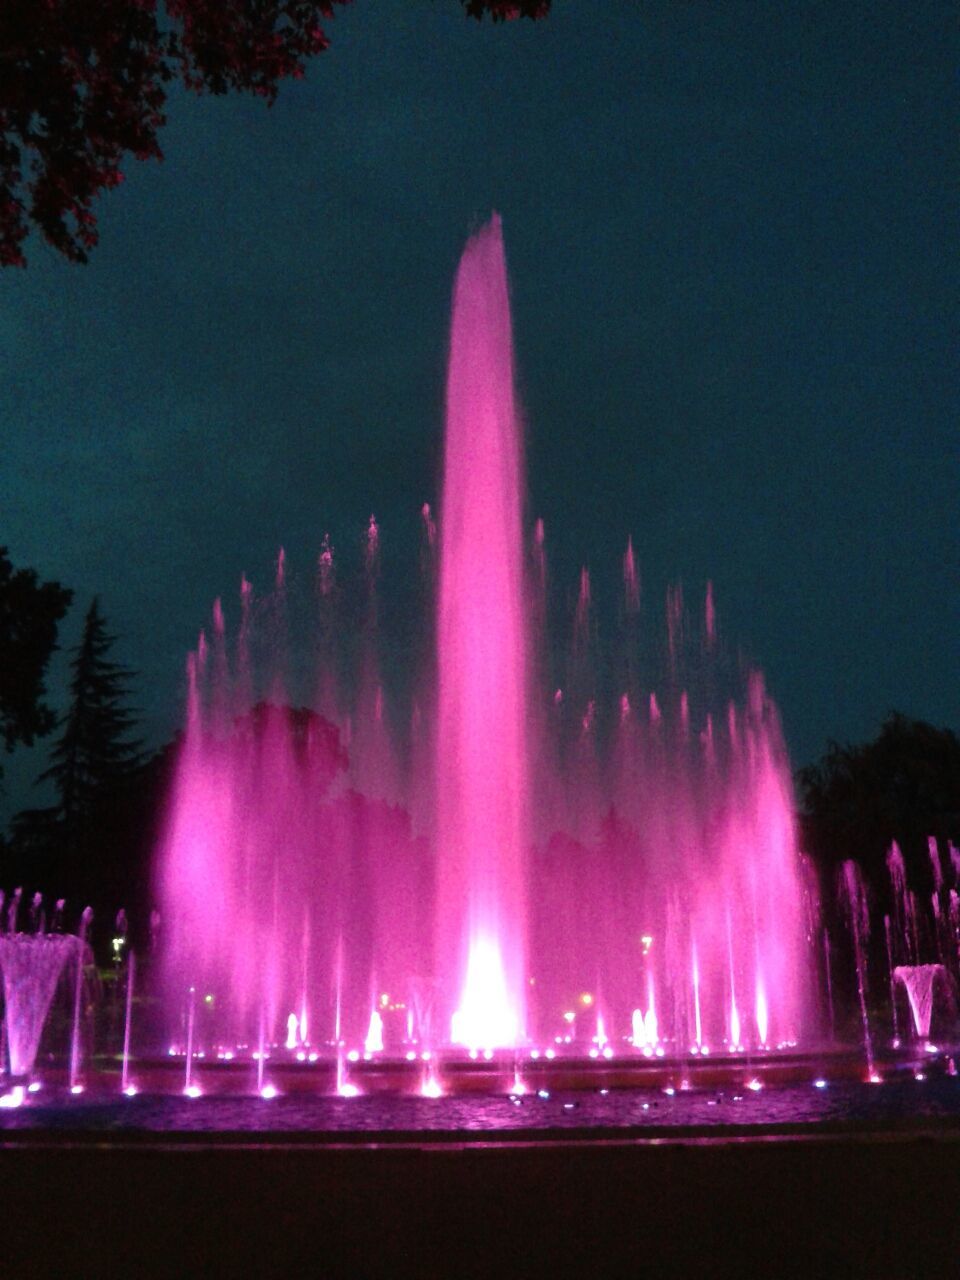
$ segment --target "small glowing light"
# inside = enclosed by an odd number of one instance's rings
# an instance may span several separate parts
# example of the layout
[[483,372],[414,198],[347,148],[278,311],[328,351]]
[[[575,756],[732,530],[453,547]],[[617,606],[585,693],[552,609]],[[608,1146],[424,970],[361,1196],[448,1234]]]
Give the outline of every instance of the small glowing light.
[[430,1061],[432,1056],[430,1051],[426,1050],[421,1053],[421,1059],[424,1061]]
[[921,1071],[915,1071],[914,1074],[914,1079],[917,1081],[922,1082],[926,1080],[926,1075]]
[[78,1083],[71,1086],[70,1091],[72,1095],[81,1095],[84,1091],[84,1086]]
[[658,1045],[655,1050],[655,1055],[659,1058],[664,1057],[665,1051],[662,1045]]
[[296,1014],[292,1012],[288,1016],[286,1022],[287,1030],[284,1048],[291,1051],[297,1048],[298,1040],[299,1022]]
[[359,1051],[354,1049],[349,1051],[346,1056],[347,1056],[348,1061],[353,1062],[359,1061],[360,1055]]
[[612,1059],[614,1055],[614,1050],[609,1046],[605,1046],[602,1051],[602,1054],[605,1059]]
[[214,994],[206,994],[204,997],[204,1003],[209,1006],[212,1006],[214,1002]]
[[443,1096],[443,1091],[439,1082],[436,1078],[430,1077],[422,1084],[420,1092],[422,1097],[427,1098],[439,1098]]
[[223,1056],[224,1060],[228,1061],[232,1061],[235,1056],[234,1052],[232,1050],[224,1051]]
[[[594,998],[592,994],[588,992],[585,992],[580,995],[580,1001],[583,1005],[588,1007],[593,1004]],[[572,1017],[568,1017],[568,1021],[572,1019]]]
[[468,1055],[471,1060],[477,1060],[478,1056],[478,1051],[475,1049],[470,1049]]
[[260,1091],[260,1096],[262,1099],[269,1100],[276,1098],[278,1095],[278,1090],[274,1085],[269,1083],[264,1085]]
[[574,1023],[576,1016],[575,1011],[569,1010],[564,1012],[563,1016],[564,1020],[568,1023]]
[[928,1042],[924,1046],[924,1050],[929,1054],[936,1054],[939,1052],[939,1048],[934,1044]]
[[184,1088],[183,1092],[186,1097],[193,1099],[199,1098],[203,1095],[199,1085],[193,1084]]
[[27,1091],[30,1093],[35,1093],[40,1091],[41,1087],[41,1083],[38,1081],[32,1081],[27,1087]]
[[488,1048],[483,1051],[483,1055],[484,1059],[488,1061],[492,1060],[494,1055],[493,1050]]
[[754,1078],[747,1082],[746,1087],[753,1092],[758,1092],[763,1088],[762,1084],[759,1080]]
[[647,1110],[649,1110],[650,1105],[647,1101],[642,1104],[642,1109],[646,1111]]
[[690,1055],[695,1056],[700,1052],[699,1047],[700,1046],[694,1045],[690,1047]]
[[823,1089],[827,1087],[827,1082],[824,1078],[819,1078],[813,1081],[814,1087],[818,1089]]
[[665,1095],[671,1097],[675,1096],[675,1088],[672,1086],[666,1086],[663,1091]]
[[708,1056],[710,1053],[710,1048],[703,1044],[700,1048],[700,1052],[701,1056]]
[[882,1077],[878,1073],[874,1072],[868,1077],[868,1082],[874,1084],[878,1084],[882,1083]]
[[123,1091],[126,1097],[133,1097],[137,1095],[139,1091],[136,1085],[129,1083]]
[[588,1052],[589,1058],[595,1059],[599,1056],[599,1052],[596,1047],[591,1047]]
[[680,1084],[680,1090],[683,1092],[687,1092],[691,1090],[691,1085],[689,1080],[683,1079]]
[[567,1110],[571,1110],[575,1108],[576,1104],[572,1102],[567,1102],[563,1104],[563,1109]]
[[416,1051],[412,1050],[408,1050],[405,1055],[406,1061],[415,1061],[417,1057]]
[[556,1054],[554,1049],[550,1048],[545,1051],[545,1056],[549,1061],[555,1058]]
[[645,955],[649,954],[653,941],[652,935],[646,934],[641,936],[640,943],[641,941],[642,954]]
[[318,1053],[314,1051],[309,1053],[308,1058],[308,1062],[315,1063],[318,1059]]
[[389,1007],[390,1002],[390,998],[388,993],[382,993],[380,996],[380,1004],[383,1009]]
[[548,1090],[544,1089],[537,1090],[537,1095],[540,1099],[547,1100],[550,1098],[550,1094]]
[[177,1052],[176,1047],[172,1045],[168,1047],[168,1056],[176,1056]]
[[339,1086],[338,1091],[339,1096],[345,1098],[353,1098],[360,1095],[360,1090],[358,1086],[349,1082],[344,1082]]
[[599,1092],[601,1096],[605,1096],[609,1094],[609,1089],[605,1088],[600,1088]]
[[302,1050],[298,1050],[295,1056],[298,1062],[302,1062],[306,1061],[306,1053]]
[[531,1050],[529,1055],[532,1060],[538,1060],[540,1056],[540,1050],[538,1049]]
[[23,1103],[25,1099],[25,1089],[21,1084],[13,1087],[9,1093],[0,1096],[0,1108],[9,1109],[19,1108]]

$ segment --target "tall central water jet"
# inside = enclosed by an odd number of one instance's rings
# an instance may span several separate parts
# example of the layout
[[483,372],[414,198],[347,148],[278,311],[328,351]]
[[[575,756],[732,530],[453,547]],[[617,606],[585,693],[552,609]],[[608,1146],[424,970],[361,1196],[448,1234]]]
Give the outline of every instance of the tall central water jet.
[[438,625],[438,712],[436,746],[437,841],[437,973],[457,985],[442,993],[451,1041],[476,1048],[515,1045],[525,1032],[526,935],[525,856],[527,838],[526,733],[527,650],[524,620],[522,507],[523,471],[521,431],[515,403],[511,322],[500,218],[496,215],[466,244],[455,283],[447,386]]
[[[272,593],[258,600],[243,577],[235,639],[219,604],[188,663],[188,716],[158,862],[163,982],[173,1049],[199,1038],[208,1050],[286,1043],[298,1055],[364,1044],[367,1052],[417,1054],[452,1042],[475,1050],[550,1042],[613,1053],[617,1040],[644,1054],[774,1049],[807,1034],[814,907],[797,847],[789,769],[776,712],[757,672],[736,678],[718,640],[711,589],[698,624],[675,587],[667,591],[665,668],[642,664],[639,580],[630,545],[624,563],[625,657],[607,665],[623,676],[613,717],[596,698],[589,575],[582,572],[567,686],[557,690],[546,649],[534,662],[523,612],[531,606],[530,632],[547,641],[542,525],[536,530],[532,580],[525,582],[523,439],[515,400],[511,324],[500,222],[496,217],[465,248],[453,291],[438,575],[434,670],[392,708],[379,684],[375,586],[379,527],[372,521],[364,539],[367,593],[363,641],[335,625],[336,568],[329,537],[319,556],[316,599],[320,670],[296,673],[287,639],[288,596],[282,555]],[[408,768],[395,759],[392,733],[409,711]],[[295,702],[320,690],[323,715]],[[430,548],[437,530],[426,507],[423,521]],[[338,677],[357,667],[353,688]]]

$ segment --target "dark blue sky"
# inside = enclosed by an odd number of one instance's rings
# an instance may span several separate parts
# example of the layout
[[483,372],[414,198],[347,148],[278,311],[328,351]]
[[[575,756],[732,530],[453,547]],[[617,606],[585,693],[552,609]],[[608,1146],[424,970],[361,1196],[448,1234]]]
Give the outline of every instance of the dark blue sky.
[[[477,26],[451,0],[360,0],[329,26],[333,45],[269,111],[258,101],[174,97],[160,165],[129,165],[126,185],[100,202],[101,242],[88,268],[70,267],[33,241],[28,271],[0,276],[0,545],[78,592],[67,644],[90,595],[99,592],[121,656],[141,672],[136,696],[155,742],[177,726],[183,658],[217,593],[233,594],[241,569],[266,587],[278,545],[306,572],[326,529],[342,549],[356,544],[371,509],[383,527],[386,578],[402,585],[416,544],[418,505],[435,498],[448,307],[453,271],[466,234],[495,207],[505,219],[533,513],[545,516],[555,576],[571,583],[584,560],[609,603],[626,534],[632,534],[649,596],[679,577],[692,595],[713,578],[725,630],[765,666],[797,763],[819,755],[828,737],[867,738],[890,708],[952,726],[960,722],[957,673],[957,43],[953,5],[926,2],[724,3],[702,0],[558,0],[547,22]],[[8,805],[31,799],[22,782],[35,764],[12,758]]]

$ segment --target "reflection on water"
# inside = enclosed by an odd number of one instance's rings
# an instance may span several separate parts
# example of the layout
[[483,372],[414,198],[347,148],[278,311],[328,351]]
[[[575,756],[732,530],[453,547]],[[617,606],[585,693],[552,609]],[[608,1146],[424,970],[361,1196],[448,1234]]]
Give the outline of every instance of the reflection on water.
[[372,1133],[509,1131],[610,1130],[613,1138],[623,1129],[832,1124],[845,1123],[895,1127],[913,1119],[960,1118],[960,1078],[930,1077],[920,1081],[908,1076],[880,1085],[816,1081],[800,1086],[722,1091],[612,1090],[608,1092],[557,1092],[513,1098],[504,1096],[426,1098],[410,1097],[355,1097],[191,1098],[141,1095],[114,1101],[31,1097],[24,1106],[0,1115],[0,1129],[71,1131]]

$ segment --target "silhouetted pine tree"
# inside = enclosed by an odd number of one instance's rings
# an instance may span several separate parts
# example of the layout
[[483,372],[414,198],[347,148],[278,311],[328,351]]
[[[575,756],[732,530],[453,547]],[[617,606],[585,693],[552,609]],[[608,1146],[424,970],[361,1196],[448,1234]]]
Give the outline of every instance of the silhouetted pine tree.
[[51,764],[37,782],[52,781],[57,793],[56,818],[63,851],[75,854],[86,852],[98,817],[144,762],[140,742],[129,739],[136,718],[125,703],[133,673],[123,666],[109,660],[108,654],[117,637],[108,635],[95,597],[86,616],[81,642],[74,651],[69,707],[61,721],[61,735],[51,754]]

